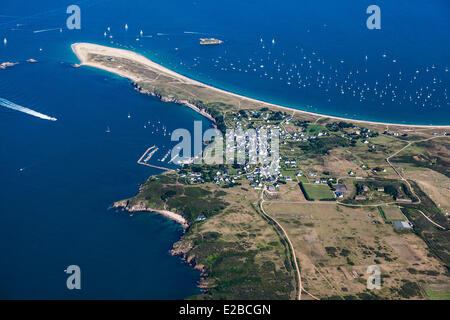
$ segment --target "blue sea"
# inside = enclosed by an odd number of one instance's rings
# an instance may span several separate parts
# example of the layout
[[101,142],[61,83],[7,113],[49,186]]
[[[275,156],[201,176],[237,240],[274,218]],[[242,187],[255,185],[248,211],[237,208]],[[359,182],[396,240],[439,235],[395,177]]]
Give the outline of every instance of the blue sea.
[[[2,185],[0,196],[0,298],[111,299],[182,299],[200,292],[196,285],[200,275],[180,259],[169,254],[172,245],[183,234],[180,226],[153,213],[131,215],[109,209],[113,202],[136,195],[139,184],[159,170],[138,165],[136,161],[149,146],[156,145],[160,148],[151,164],[171,166],[159,161],[172,146],[169,133],[177,128],[193,129],[193,121],[202,120],[206,129],[211,124],[190,109],[138,94],[126,79],[92,68],[75,68],[71,65],[78,62],[70,47],[73,42],[92,42],[136,51],[165,66],[194,79],[237,93],[302,110],[357,119],[396,123],[450,125],[449,85],[450,75],[450,4],[447,0],[373,1],[362,0],[346,1],[319,0],[289,1],[231,1],[185,0],[162,1],[142,0],[43,1],[5,0],[0,2],[0,63],[7,61],[20,63],[0,71],[0,98],[58,119],[50,122],[0,105],[0,177]],[[80,265],[82,277],[82,290],[67,290],[65,268],[71,264]],[[376,3],[381,9],[381,30],[370,30],[366,27],[367,7]],[[81,30],[70,30],[66,28],[67,6],[77,4],[81,10]],[[214,37],[225,41],[221,46],[200,46],[198,42],[201,37]],[[38,63],[28,63],[26,59],[36,59]]]

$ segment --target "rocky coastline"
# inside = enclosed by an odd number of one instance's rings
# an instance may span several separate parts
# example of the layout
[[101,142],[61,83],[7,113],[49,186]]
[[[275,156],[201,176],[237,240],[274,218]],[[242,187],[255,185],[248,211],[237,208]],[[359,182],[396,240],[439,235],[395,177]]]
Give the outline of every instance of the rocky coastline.
[[170,102],[181,105],[187,106],[208,119],[212,122],[215,127],[216,125],[216,119],[211,115],[203,109],[200,108],[191,102],[187,100],[180,100],[175,97],[174,95],[164,96],[159,92],[155,90],[149,90],[145,89],[136,82],[134,81],[132,84],[136,91],[140,92],[139,93],[155,97],[159,99],[164,102]]
[[[206,292],[210,285],[207,276],[207,271],[205,266],[197,263],[195,255],[190,253],[194,245],[189,241],[184,241],[181,239],[174,243],[170,253],[173,256],[178,256],[190,266],[194,269],[200,271],[200,279],[198,285],[199,288]],[[129,198],[124,200],[118,201],[113,204],[112,208],[124,210],[131,213],[134,212],[154,212],[162,215],[182,225],[185,233],[189,227],[188,222],[179,214],[166,210],[150,208],[143,202],[138,202],[132,205]]]
[[186,230],[189,226],[187,220],[181,215],[177,213],[168,210],[162,209],[149,208],[146,203],[142,201],[132,204],[129,199],[125,199],[127,200],[122,200],[114,203],[112,207],[115,208],[120,208],[129,212],[154,212],[164,216],[178,223]]

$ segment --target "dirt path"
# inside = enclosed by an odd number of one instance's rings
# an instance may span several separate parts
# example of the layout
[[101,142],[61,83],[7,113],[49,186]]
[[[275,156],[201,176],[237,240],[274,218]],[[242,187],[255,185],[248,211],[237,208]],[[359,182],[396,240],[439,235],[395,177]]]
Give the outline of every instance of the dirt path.
[[420,210],[418,210],[427,220],[436,226],[444,230],[445,230],[447,229],[443,227],[432,220],[427,216]]
[[403,181],[409,186],[411,192],[418,200],[418,204],[422,203],[421,202],[420,198],[416,195],[407,179],[402,176],[402,175],[397,169],[390,161],[390,159],[394,157],[409,147],[413,144],[421,142],[429,141],[430,140],[443,137],[448,137],[446,136],[436,136],[432,137],[416,141],[408,142],[408,144],[388,157],[387,156],[386,161],[392,168],[400,178]]
[[314,299],[318,300],[320,299],[316,297],[304,289],[302,285],[301,275],[296,256],[294,247],[287,233],[280,223],[266,213],[263,207],[263,203],[265,202],[264,196],[264,192],[266,189],[266,187],[264,187],[261,193],[260,198],[260,208],[262,212],[267,218],[275,223],[282,231],[287,240],[291,250],[295,266],[298,279],[298,295],[296,299],[301,300],[302,291],[303,291]]
[[[434,136],[432,137],[416,141],[408,142],[406,146],[405,146],[386,158],[386,161],[403,182],[405,182],[408,186],[410,191],[418,200],[412,204],[420,204],[421,200],[414,191],[411,185],[407,179],[403,177],[399,170],[390,162],[390,159],[394,157],[412,145],[419,142],[423,142],[438,138],[447,137],[449,136]],[[398,202],[392,202],[379,204],[363,205],[351,204],[347,204],[337,201],[336,202],[337,204],[345,206],[356,207],[373,207],[386,205],[393,204],[398,204]],[[435,222],[422,212],[423,211],[418,210],[427,220],[436,226],[444,230],[446,230],[445,228]],[[358,177],[339,177],[336,182],[339,183],[339,180],[346,178],[351,178],[358,179]]]
[[[407,184],[409,188],[411,193],[419,200],[413,204],[420,204],[421,200],[414,191],[411,185],[407,179],[403,177],[401,173],[394,166],[390,161],[390,159],[406,149],[415,143],[428,141],[433,139],[445,137],[449,137],[447,136],[436,136],[432,137],[416,141],[410,142],[405,146],[404,147],[393,154],[386,158],[387,163],[389,164],[400,178],[403,181]],[[444,230],[446,229],[435,222],[422,212],[422,211],[418,210],[427,220],[436,226]]]

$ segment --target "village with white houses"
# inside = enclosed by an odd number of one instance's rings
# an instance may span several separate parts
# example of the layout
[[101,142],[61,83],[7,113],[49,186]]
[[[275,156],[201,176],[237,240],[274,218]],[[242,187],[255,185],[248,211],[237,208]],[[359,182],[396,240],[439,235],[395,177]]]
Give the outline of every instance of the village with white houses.
[[[185,163],[178,171],[180,180],[187,184],[203,184],[211,182],[224,189],[245,184],[257,191],[265,190],[266,194],[272,198],[282,197],[283,189],[279,186],[296,184],[305,201],[335,201],[342,204],[355,205],[370,205],[388,203],[413,203],[418,200],[402,182],[381,178],[389,175],[388,170],[393,170],[385,160],[379,165],[374,166],[361,159],[354,160],[350,168],[340,167],[335,174],[327,170],[317,171],[313,162],[327,155],[332,148],[353,148],[361,152],[372,156],[380,149],[384,152],[385,146],[379,144],[379,137],[407,138],[409,134],[386,130],[382,133],[372,129],[341,121],[323,124],[319,122],[300,121],[285,113],[262,109],[258,110],[241,110],[223,119],[227,127],[234,125],[233,143],[224,143],[224,154],[245,152],[245,162],[241,164],[223,164],[213,165]],[[258,144],[255,152],[249,151],[251,145],[249,136],[244,133],[248,128],[269,134],[275,133],[279,139],[279,157],[273,158],[270,142],[266,143],[264,151]],[[399,228],[411,228],[412,224],[402,215],[405,224],[394,224]],[[328,137],[333,143],[324,145],[319,143]],[[432,135],[447,135],[447,132]],[[381,181],[374,181],[365,179],[377,179]]]

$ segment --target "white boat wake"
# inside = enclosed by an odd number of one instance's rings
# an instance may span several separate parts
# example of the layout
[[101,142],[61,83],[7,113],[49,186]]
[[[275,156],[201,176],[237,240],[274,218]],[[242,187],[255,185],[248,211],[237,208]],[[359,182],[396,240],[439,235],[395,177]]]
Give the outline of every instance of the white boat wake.
[[192,34],[196,35],[205,34],[201,32],[188,31],[184,31],[184,34]]
[[25,113],[42,119],[52,121],[56,121],[57,119],[30,109],[16,104],[3,98],[0,98],[0,105],[5,107],[11,109]]
[[33,33],[39,33],[52,31],[61,30],[61,28],[53,28],[49,29],[46,29],[33,31]]

